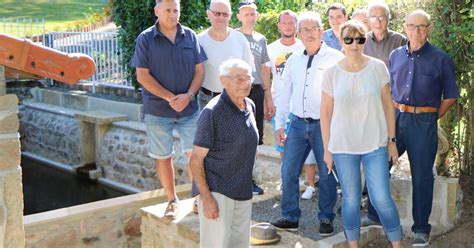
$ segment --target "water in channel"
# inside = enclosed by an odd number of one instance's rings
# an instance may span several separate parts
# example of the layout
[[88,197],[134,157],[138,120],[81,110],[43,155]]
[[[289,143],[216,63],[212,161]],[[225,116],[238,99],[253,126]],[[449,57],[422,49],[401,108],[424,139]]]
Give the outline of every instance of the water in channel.
[[28,215],[81,204],[107,199],[122,196],[126,194],[103,185],[91,180],[53,168],[30,159],[22,157],[21,165],[22,169],[22,176],[24,200],[24,215]]

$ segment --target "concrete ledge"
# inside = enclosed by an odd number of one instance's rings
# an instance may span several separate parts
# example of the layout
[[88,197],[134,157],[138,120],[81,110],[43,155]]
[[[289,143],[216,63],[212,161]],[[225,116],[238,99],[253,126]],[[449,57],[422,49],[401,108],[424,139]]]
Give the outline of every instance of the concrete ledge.
[[[141,222],[139,214],[139,209],[145,206],[166,202],[166,195],[163,190],[154,190],[146,192],[70,207],[26,216],[23,219],[25,224],[26,238],[26,247],[135,247],[140,247],[140,239],[141,235],[140,228]],[[191,187],[187,185],[176,186],[177,193],[181,197],[189,196]]]
[[65,116],[74,117],[76,113],[81,112],[81,111],[74,110],[57,106],[52,105],[43,103],[29,102],[24,102],[23,105],[30,108],[47,112]]
[[80,120],[83,121],[90,123],[101,125],[106,124],[110,124],[117,121],[125,121],[127,120],[127,116],[121,114],[117,114],[109,112],[99,111],[89,111],[85,112],[79,112],[75,114],[75,117]]
[[21,155],[31,159],[34,160],[39,161],[43,164],[62,171],[75,174],[78,166],[73,166],[67,165],[48,159],[32,153],[31,152],[23,151],[21,154]]
[[85,95],[83,95],[76,93],[72,92],[70,93],[61,93],[62,97],[62,102],[61,106],[76,110],[82,111],[86,111],[89,110],[89,97]]
[[119,113],[127,116],[129,120],[134,121],[140,121],[143,119],[142,112],[142,104],[138,104],[122,102],[115,101],[96,98],[89,98],[90,102],[90,106],[89,110],[93,111],[96,110],[111,112],[115,113]]

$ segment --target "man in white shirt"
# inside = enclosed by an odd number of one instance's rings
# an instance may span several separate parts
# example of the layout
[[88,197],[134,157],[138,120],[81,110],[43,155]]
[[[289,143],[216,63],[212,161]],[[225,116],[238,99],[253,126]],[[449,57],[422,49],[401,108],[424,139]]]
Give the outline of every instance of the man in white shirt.
[[[296,38],[297,18],[297,14],[290,10],[283,10],[278,17],[278,28],[281,34],[281,38],[275,41],[268,46],[268,51],[270,59],[268,66],[270,66],[273,77],[271,91],[273,99],[273,103],[277,106],[281,92],[281,88],[283,83],[282,76],[287,60],[293,52],[304,50],[304,45],[300,40]],[[313,154],[311,151],[304,164],[305,164],[304,168],[308,185],[305,191],[302,195],[302,199],[311,199],[316,190],[315,185],[316,162]],[[276,142],[275,147],[280,154],[281,159],[283,159],[284,152],[284,148],[277,143]],[[276,132],[275,123],[275,119],[273,116],[272,121],[274,132]]]
[[[332,222],[336,218],[333,210],[337,199],[335,179],[333,175],[328,175],[328,170],[323,160],[323,148],[320,124],[321,87],[323,72],[343,58],[343,54],[336,50],[327,46],[322,40],[323,26],[319,14],[312,12],[304,12],[299,16],[298,25],[298,35],[305,46],[305,50],[293,53],[288,60],[283,75],[283,83],[276,116],[276,138],[278,143],[285,146],[285,154],[282,167],[282,195],[281,202],[282,218],[271,225],[283,230],[296,231],[301,213],[299,206],[299,176],[304,159],[313,149],[319,168],[320,179],[319,184],[320,189],[318,202],[319,208],[318,218],[320,222],[319,232],[320,236],[328,236],[334,233]],[[284,132],[285,123],[290,113],[295,117],[289,126],[288,138]]]
[[198,39],[208,58],[204,64],[205,74],[203,83],[200,91],[198,97],[200,109],[203,109],[208,102],[215,96],[220,94],[223,89],[219,79],[219,66],[225,61],[231,58],[240,59],[246,62],[254,68],[253,57],[248,43],[245,37],[241,32],[234,30],[229,27],[229,21],[232,15],[231,6],[229,0],[211,0],[207,15],[211,24],[210,28],[202,32],[198,35]]

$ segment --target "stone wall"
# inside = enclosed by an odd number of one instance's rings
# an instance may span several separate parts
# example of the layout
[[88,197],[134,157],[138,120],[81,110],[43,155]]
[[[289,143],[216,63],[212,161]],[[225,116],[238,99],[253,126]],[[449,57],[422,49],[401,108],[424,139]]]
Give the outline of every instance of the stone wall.
[[[141,247],[141,230],[140,232],[141,221],[139,213],[140,208],[161,203],[166,202],[166,196],[163,190],[156,190],[147,192],[100,201],[42,213],[30,215],[24,217],[26,237],[26,247],[33,248],[87,247],[124,247],[137,248]],[[176,188],[178,196],[183,197],[190,194],[190,185],[181,185]]]
[[49,111],[44,109],[31,107],[33,105],[27,105],[20,111],[21,126],[20,130],[22,146],[22,150],[35,154],[47,159],[69,166],[78,166],[81,161],[80,135],[79,122],[75,119],[73,115],[66,112]]
[[[103,137],[98,148],[96,164],[101,173],[103,178],[134,187],[141,190],[151,190],[162,187],[156,175],[156,161],[148,156],[148,144],[145,125],[143,123],[131,122],[115,122]],[[175,143],[174,147],[176,152],[174,159],[174,163],[176,180],[176,184],[183,184],[189,182],[188,175],[186,167],[187,161],[181,150],[179,143],[179,139],[175,136]]]
[[18,105],[18,98],[14,95],[5,95],[6,90],[4,72],[4,67],[0,65],[0,247],[11,248],[24,247],[25,241],[22,214],[23,216],[23,199],[21,173],[20,160],[20,145],[18,131],[19,124],[17,107]]

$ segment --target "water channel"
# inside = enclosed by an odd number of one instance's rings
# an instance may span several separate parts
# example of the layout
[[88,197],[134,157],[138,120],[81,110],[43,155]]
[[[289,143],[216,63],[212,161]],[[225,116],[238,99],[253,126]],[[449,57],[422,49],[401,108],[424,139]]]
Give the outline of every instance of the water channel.
[[61,171],[25,157],[22,157],[21,165],[22,167],[22,176],[24,200],[24,215],[28,215],[72,206],[102,200],[122,196],[127,194],[98,183],[87,178]]

